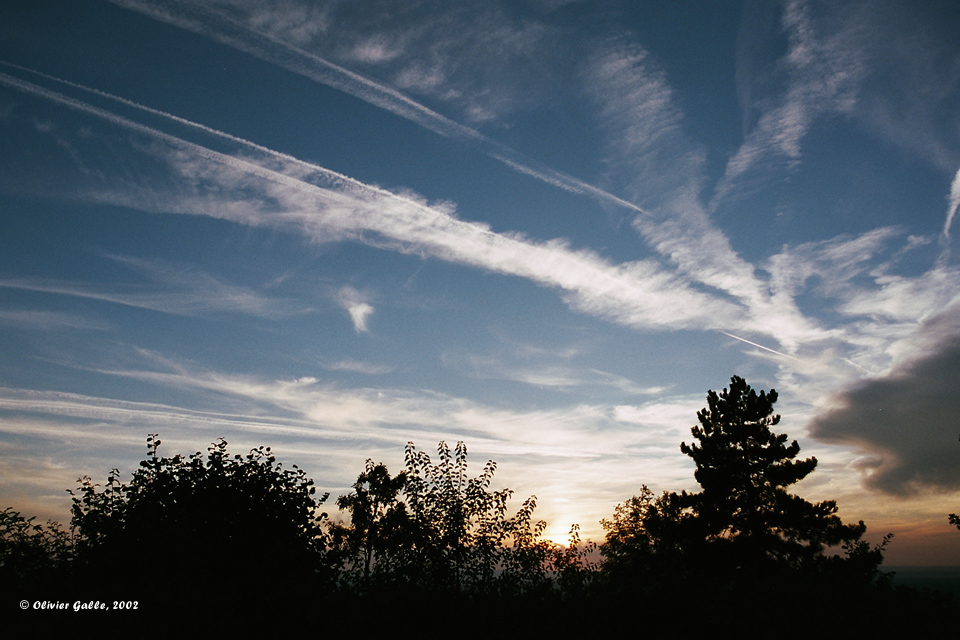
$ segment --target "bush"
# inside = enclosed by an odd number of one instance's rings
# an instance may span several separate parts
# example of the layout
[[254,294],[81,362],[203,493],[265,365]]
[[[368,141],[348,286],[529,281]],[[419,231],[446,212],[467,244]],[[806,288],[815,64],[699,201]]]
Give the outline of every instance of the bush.
[[79,568],[85,579],[127,599],[143,594],[155,601],[241,603],[255,599],[289,601],[299,598],[306,587],[321,584],[331,577],[325,564],[327,540],[323,525],[326,515],[318,510],[327,495],[315,500],[316,488],[301,468],[284,469],[267,447],[254,448],[247,456],[229,455],[223,438],[209,447],[205,461],[200,451],[190,456],[161,457],[158,452],[161,441],[151,434],[147,439],[148,454],[128,484],[120,483],[118,470],[113,470],[102,487],[85,476],[73,496],[72,523],[78,533],[76,549]]

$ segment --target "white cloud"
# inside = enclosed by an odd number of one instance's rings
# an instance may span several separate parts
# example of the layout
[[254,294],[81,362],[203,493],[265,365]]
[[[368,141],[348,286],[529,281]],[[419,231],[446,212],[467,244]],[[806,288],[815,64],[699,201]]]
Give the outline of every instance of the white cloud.
[[332,371],[342,371],[366,374],[367,375],[381,375],[390,373],[394,371],[395,367],[391,366],[350,360],[342,360],[337,362],[319,363],[323,368]]
[[675,104],[664,74],[648,52],[637,44],[619,41],[601,43],[583,70],[584,80],[600,109],[601,125],[606,133],[609,160],[617,178],[631,189],[635,200],[644,203],[644,213],[635,217],[634,226],[655,250],[674,264],[685,279],[704,284],[720,294],[716,299],[734,298],[745,312],[736,323],[718,328],[739,333],[747,332],[774,337],[788,352],[804,342],[822,336],[822,330],[801,314],[792,300],[773,300],[755,268],[734,251],[727,236],[711,222],[699,199],[704,152],[683,132],[682,115]]
[[395,59],[402,54],[402,49],[385,34],[378,33],[362,39],[350,52],[348,56],[356,61],[368,64],[382,64],[387,63]]
[[514,362],[515,358],[503,356],[483,356],[474,354],[464,355],[445,353],[442,357],[443,364],[456,370],[466,376],[482,379],[507,380],[541,388],[582,393],[586,393],[590,390],[611,390],[630,395],[655,395],[665,391],[665,387],[643,387],[628,378],[597,369],[576,368],[575,366],[525,362],[521,364]]
[[[612,265],[590,250],[573,250],[562,239],[536,243],[518,234],[493,233],[486,225],[458,220],[449,205],[431,205],[412,195],[393,193],[207,128],[203,130],[247,147],[246,155],[227,155],[158,131],[81,102],[0,74],[0,82],[102,119],[159,143],[150,146],[146,154],[139,144],[130,149],[133,157],[163,163],[176,179],[177,190],[157,189],[154,179],[141,176],[87,193],[92,200],[142,209],[218,217],[246,225],[267,226],[293,232],[316,242],[350,239],[393,250],[429,256],[528,279],[539,285],[560,289],[568,304],[579,310],[635,328],[714,328],[739,324],[742,310],[730,302],[702,293],[650,260]],[[368,311],[359,308],[360,318]],[[137,163],[131,162],[131,175]]]
[[631,200],[644,203],[646,209],[655,210],[698,181],[702,154],[684,135],[682,129],[682,114],[673,102],[672,91],[663,72],[645,49],[639,45],[628,41],[615,40],[598,43],[592,55],[584,61],[581,71],[582,82],[599,108],[598,121],[606,133],[607,162],[615,172],[621,185],[631,190]]
[[943,235],[948,241],[950,237],[950,228],[960,206],[960,169],[957,170],[951,185],[948,201],[948,206],[946,218],[943,229]]
[[358,291],[350,287],[342,287],[338,294],[338,302],[348,313],[354,326],[355,331],[359,333],[368,333],[368,328],[367,321],[374,311],[374,307],[366,301],[366,296]]
[[[890,227],[877,229],[855,236],[845,235],[823,241],[787,247],[771,258],[767,266],[775,299],[792,299],[803,296],[809,305],[828,310],[834,316],[831,328],[818,339],[796,352],[799,359],[779,368],[778,385],[789,393],[808,398],[814,407],[824,402],[839,389],[851,389],[862,379],[881,379],[904,367],[911,354],[937,352],[937,345],[916,343],[919,335],[934,335],[918,330],[960,301],[960,271],[940,263],[928,270],[909,276],[896,274],[897,262],[909,251],[923,243],[913,237],[907,237],[901,249],[895,248],[904,240],[902,230]],[[937,340],[946,338],[942,333],[937,333]]]
[[[97,441],[96,454],[88,457],[79,471],[95,475],[115,466],[124,471],[136,465],[133,451],[147,433],[159,432],[168,452],[194,449],[225,435],[234,449],[269,442],[281,459],[305,466],[322,489],[348,488],[367,457],[386,461],[394,471],[401,465],[403,444],[410,440],[429,450],[439,440],[468,442],[474,464],[488,457],[499,461],[498,481],[524,495],[535,492],[540,498],[538,514],[562,531],[576,518],[588,536],[599,537],[598,519],[609,516],[610,506],[632,494],[651,473],[661,482],[689,480],[689,468],[678,449],[677,429],[668,428],[669,416],[683,413],[675,408],[658,411],[655,402],[644,405],[645,415],[661,419],[623,422],[623,410],[603,404],[575,404],[544,409],[512,410],[445,394],[389,388],[344,388],[310,376],[279,380],[200,369],[141,351],[149,368],[98,370],[102,373],[185,391],[195,397],[193,403],[218,407],[207,411],[166,404],[127,401],[70,393],[0,388],[0,447],[10,434],[35,438],[30,454],[36,457],[63,446],[62,441]],[[64,489],[78,474],[74,464],[62,474]],[[636,467],[637,455],[646,461],[642,470]],[[57,484],[55,473],[43,486]],[[691,422],[691,411],[682,424]]]
[[[0,310],[0,324],[26,329],[49,331],[57,331],[73,329],[83,329],[106,330],[107,324],[86,319],[79,315],[61,312],[20,309],[22,310]],[[0,279],[0,287],[3,287],[3,281]]]
[[248,21],[253,28],[299,45],[308,46],[319,39],[329,35],[332,25],[331,9],[336,5],[332,3],[306,3],[287,0],[274,1],[268,0],[244,0],[240,2],[233,0],[215,0],[209,4],[222,6],[228,14],[239,20]]
[[[207,37],[312,80],[344,92],[452,140],[469,145],[525,175],[572,193],[584,194],[601,202],[630,210],[641,210],[637,206],[571,175],[566,174],[529,158],[525,155],[439,113],[410,98],[388,82],[377,81],[326,59],[300,46],[295,38],[291,40],[280,30],[276,32],[262,31],[254,21],[234,17],[207,7],[191,5],[189,11],[139,0],[110,0],[116,4]],[[484,38],[503,37],[518,47],[530,46],[525,42],[525,30],[514,33],[509,26],[489,28],[475,19],[468,19],[460,26],[477,36],[471,42],[477,53],[498,52],[492,59],[486,55],[473,57],[474,63],[481,69],[489,68],[491,60],[500,69],[516,75],[517,67],[501,57],[501,44],[485,42]],[[440,66],[414,61],[397,72],[394,84],[409,82],[427,92],[444,87],[449,80]],[[488,119],[495,113],[494,103],[502,107],[504,100],[491,103],[471,102],[464,107],[464,112],[480,121]],[[543,61],[538,55],[556,51],[549,45],[529,54],[536,64],[528,65],[532,78],[539,79],[543,72]],[[171,116],[105,93],[67,82],[66,84],[166,117]],[[445,88],[439,99],[457,99],[461,90]],[[481,97],[490,94],[491,87],[504,86],[494,81],[478,87]],[[463,35],[458,31],[455,36],[450,36],[444,41],[455,45]],[[243,9],[245,4],[227,1],[237,9]],[[450,31],[441,19],[437,24],[446,32]],[[471,78],[468,68],[463,76]],[[502,74],[499,79],[510,77]]]
[[838,306],[837,310],[850,316],[866,316],[893,321],[908,322],[917,322],[944,308],[960,294],[960,271],[954,268],[944,267],[937,267],[915,277],[908,277],[882,273],[874,274],[873,281],[876,289],[864,289],[851,294],[849,298]]
[[[825,339],[829,334],[799,312],[792,300],[781,297],[775,305],[751,266],[737,256],[722,233],[710,225],[698,201],[703,153],[681,134],[681,114],[671,103],[670,90],[661,71],[642,48],[621,44],[615,55],[616,45],[592,60],[585,80],[603,106],[603,114],[619,150],[610,156],[623,170],[642,177],[633,183],[636,195],[667,192],[654,205],[666,204],[656,217],[640,216],[635,223],[658,252],[676,263],[685,281],[699,281],[734,297],[739,304],[729,308],[721,327],[739,334],[773,336],[789,354],[805,342]],[[824,114],[851,113],[861,105],[858,100],[869,54],[875,57],[876,23],[869,8],[846,3],[814,8],[811,3],[798,0],[786,4],[780,20],[790,44],[778,70],[787,87],[772,100],[761,94],[743,104],[746,113],[762,107],[758,122],[728,168],[728,179],[717,189],[718,197],[761,159],[775,156],[795,160],[800,156],[802,139],[811,124]],[[328,62],[304,38],[286,33],[284,28],[249,21],[257,11],[229,1],[227,13],[201,11],[188,14],[126,0],[121,4],[210,37],[362,98],[453,139],[471,143],[514,168],[553,185],[623,206],[639,207],[564,174],[543,167],[465,127],[427,109],[385,85]],[[441,32],[409,30],[408,25],[385,30],[359,28],[348,36],[358,43],[390,40],[390,57],[414,38],[426,38],[410,50],[422,54],[424,42],[434,42],[437,51],[445,49]],[[403,58],[402,69],[430,69],[431,85],[450,91],[455,84],[444,64],[465,56],[441,55],[425,66],[424,59]],[[637,318],[629,310],[599,309],[594,300],[568,296],[568,302],[578,308],[633,326],[651,326],[650,317]],[[509,41],[524,30],[488,11],[492,21],[483,28],[502,42]],[[317,33],[327,30],[337,18],[330,13],[309,21]],[[297,14],[295,5],[268,5],[274,15]],[[346,233],[326,227],[324,239],[351,237]],[[229,215],[240,215],[244,204],[235,202]],[[753,95],[748,87],[741,86],[741,97]],[[740,78],[768,75],[739,73]],[[747,63],[742,47],[740,65]]]
[[276,318],[291,315],[300,311],[292,301],[266,297],[252,289],[223,283],[208,274],[193,271],[189,273],[171,273],[166,282],[160,282],[152,286],[134,285],[115,283],[85,283],[36,278],[0,278],[0,288],[15,289],[90,299],[120,305],[185,316],[197,316],[218,313],[240,313],[269,318]]
[[960,292],[960,275],[955,268],[941,264],[914,276],[899,275],[893,272],[897,260],[906,251],[921,244],[916,238],[907,238],[904,250],[891,252],[894,241],[902,237],[902,231],[894,227],[883,227],[855,236],[841,236],[827,240],[783,248],[780,253],[771,257],[767,266],[771,274],[771,287],[776,298],[789,300],[810,289],[817,295],[834,301],[833,310],[849,318],[863,317],[885,323],[916,323],[948,306]]
[[866,130],[952,175],[956,170],[960,118],[954,100],[960,84],[960,61],[954,47],[955,38],[950,21],[942,19],[940,8],[902,0],[868,2],[792,0],[783,4],[779,25],[789,42],[786,54],[773,64],[760,63],[777,44],[772,4],[759,2],[745,8],[744,29],[738,37],[737,66],[738,87],[746,137],[741,147],[728,161],[726,174],[717,187],[713,206],[726,197],[777,178],[802,159],[803,138],[817,121],[833,116],[850,117]]
[[945,18],[943,7],[935,3],[918,3],[906,0],[865,3],[868,10],[857,16],[865,29],[861,45],[870,53],[871,79],[863,84],[855,116],[866,129],[948,175],[953,175],[960,159],[957,150],[960,139],[960,112],[957,108],[956,98],[960,85],[960,55],[956,50],[956,30],[953,21]]
[[[825,115],[851,113],[856,106],[859,88],[867,70],[862,43],[863,22],[861,13],[868,11],[864,6],[859,9],[846,5],[814,8],[809,0],[790,0],[782,5],[781,26],[788,39],[788,50],[774,68],[761,71],[752,67],[753,52],[742,46],[738,49],[738,76],[741,98],[751,101],[740,106],[745,110],[744,122],[753,122],[752,114],[759,109],[760,114],[740,148],[728,161],[725,174],[716,188],[711,208],[744,184],[748,171],[776,175],[801,160],[803,139],[814,122]],[[786,87],[779,96],[757,95],[762,88],[750,88],[748,78],[757,78],[767,83],[771,74],[783,77]],[[766,24],[753,26],[769,28]]]

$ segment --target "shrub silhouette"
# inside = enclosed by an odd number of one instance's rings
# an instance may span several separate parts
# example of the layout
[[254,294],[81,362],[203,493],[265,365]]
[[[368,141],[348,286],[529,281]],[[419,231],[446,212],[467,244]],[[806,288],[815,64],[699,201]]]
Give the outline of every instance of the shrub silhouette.
[[81,572],[95,584],[107,585],[126,599],[140,592],[155,600],[201,598],[204,603],[261,598],[290,598],[307,585],[317,585],[324,576],[327,537],[322,525],[326,515],[318,510],[326,495],[315,498],[316,488],[301,468],[283,469],[268,448],[259,447],[245,456],[228,454],[223,438],[208,448],[206,460],[200,451],[190,456],[161,457],[158,452],[161,441],[153,434],[147,438],[148,454],[128,484],[120,483],[118,470],[112,470],[103,488],[85,476],[73,496],[72,523],[78,534],[76,549]]
[[34,517],[26,518],[9,506],[0,513],[0,585],[10,589],[27,590],[31,593],[63,581],[69,571],[73,557],[73,541],[59,523],[50,521],[45,524],[34,523]]

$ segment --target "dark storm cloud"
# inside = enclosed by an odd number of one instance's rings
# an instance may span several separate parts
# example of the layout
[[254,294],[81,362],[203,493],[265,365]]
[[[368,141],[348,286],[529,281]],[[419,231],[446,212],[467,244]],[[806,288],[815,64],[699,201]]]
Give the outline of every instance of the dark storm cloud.
[[811,434],[822,441],[860,447],[874,454],[864,466],[867,486],[891,494],[908,495],[923,489],[951,490],[960,488],[960,353],[960,307],[954,305],[952,309],[924,323],[911,345],[915,352],[908,361],[896,367],[887,376],[862,382],[839,395],[835,407],[814,419],[811,425]]

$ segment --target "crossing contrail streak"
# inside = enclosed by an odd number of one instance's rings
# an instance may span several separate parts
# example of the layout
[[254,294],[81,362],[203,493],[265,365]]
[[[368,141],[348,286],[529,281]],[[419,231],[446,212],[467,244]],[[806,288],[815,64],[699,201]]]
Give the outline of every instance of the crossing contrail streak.
[[719,333],[758,348],[792,360],[799,361],[799,359],[754,342],[748,340],[722,330]]
[[[150,114],[155,115],[224,140],[236,143],[273,157],[322,174],[333,182],[367,191],[371,191],[406,201],[417,206],[421,205],[396,194],[355,180],[347,176],[222,131],[112,94],[4,61],[0,61],[1,64],[31,73],[58,83],[100,96]],[[234,161],[240,160],[232,156],[218,153],[207,148],[135,122],[108,111],[1,73],[0,80],[24,91],[58,102],[74,109],[92,114],[124,127],[162,139],[177,146],[186,146],[198,152],[203,149],[205,158],[215,153],[219,161],[235,166]],[[270,171],[273,176],[285,175]],[[260,177],[269,177],[259,171]],[[295,181],[300,184],[306,184],[299,180]],[[245,162],[244,168],[249,168]]]
[[643,208],[574,177],[526,157],[520,152],[428,108],[395,89],[377,82],[268,34],[261,32],[198,2],[122,0],[108,0],[119,6],[145,14],[153,18],[205,36],[314,81],[339,90],[413,122],[439,135],[476,147],[490,157],[523,174],[566,191],[591,197],[601,202],[648,215]]
[[[119,127],[159,140],[175,148],[285,187],[315,199],[312,203],[272,218],[272,212],[239,222],[251,225],[294,225],[299,233],[316,240],[331,232],[362,240],[363,231],[372,231],[387,241],[384,245],[406,253],[423,253],[439,259],[529,279],[539,285],[558,288],[574,295],[566,302],[589,313],[629,326],[706,326],[716,329],[722,318],[739,317],[738,309],[694,291],[651,261],[613,265],[593,252],[572,250],[561,241],[534,242],[517,235],[495,233],[484,225],[460,220],[447,211],[430,206],[422,201],[357,181],[350,177],[202,125],[119,98],[122,103],[254,150],[262,159],[225,154],[143,124],[102,108],[0,72],[0,84],[54,102],[72,110],[98,117]],[[94,92],[110,99],[119,99],[103,92]],[[281,162],[275,168],[270,162]]]

